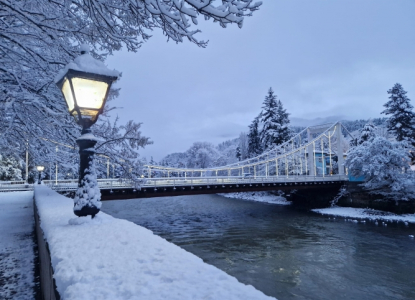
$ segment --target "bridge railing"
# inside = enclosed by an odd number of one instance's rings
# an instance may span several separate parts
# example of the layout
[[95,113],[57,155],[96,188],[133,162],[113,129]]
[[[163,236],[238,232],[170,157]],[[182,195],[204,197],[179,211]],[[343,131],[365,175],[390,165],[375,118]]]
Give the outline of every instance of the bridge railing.
[[163,178],[148,178],[140,187],[144,187],[171,186],[216,185],[220,184],[224,185],[235,184],[251,184],[274,183],[284,183],[307,182],[319,182],[342,181],[347,180],[347,176],[343,175],[320,176],[298,175],[296,176],[291,175],[287,176],[267,176],[245,177],[238,176],[220,177],[189,177],[185,178],[181,177]]
[[[108,189],[124,187],[132,187],[136,186],[138,182],[128,179],[98,179],[98,186],[102,189]],[[57,190],[73,190],[77,188],[78,184],[78,179],[71,179],[69,180],[42,180],[43,184],[47,185],[51,188]]]
[[[200,186],[219,185],[242,184],[260,184],[283,183],[308,182],[319,182],[342,181],[349,180],[346,175],[316,176],[304,175],[280,175],[278,176],[259,176],[245,177],[241,176],[203,177],[179,177],[143,178],[135,180],[129,179],[98,179],[98,184],[101,189],[134,188],[155,188],[163,186]],[[67,180],[43,180],[42,183],[54,189],[63,191],[68,190],[75,190],[78,185],[78,180],[73,179]],[[33,190],[33,184],[27,184],[23,181],[0,181],[0,191]]]
[[14,191],[23,190],[21,191],[33,190],[33,184],[28,184],[24,181],[0,181],[0,192]]

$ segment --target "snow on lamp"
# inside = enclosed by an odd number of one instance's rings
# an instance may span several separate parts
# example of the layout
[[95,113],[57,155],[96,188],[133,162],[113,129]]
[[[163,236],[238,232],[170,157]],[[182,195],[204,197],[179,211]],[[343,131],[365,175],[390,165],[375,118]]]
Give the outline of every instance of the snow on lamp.
[[44,170],[45,167],[41,165],[37,165],[39,166],[36,166],[36,168],[38,172],[38,184],[41,184],[41,174]]
[[108,96],[108,92],[113,82],[117,80],[119,76],[119,72],[115,70],[109,70],[104,63],[93,58],[89,53],[88,46],[83,45],[81,48],[81,55],[76,58],[63,69],[59,73],[55,79],[55,81],[62,93],[66,102],[69,112],[81,126],[86,127],[93,125],[98,120],[98,115],[102,113],[106,101]]
[[103,111],[112,83],[117,80],[120,75],[118,71],[108,69],[103,62],[93,58],[89,53],[89,47],[86,45],[81,45],[81,55],[76,58],[56,75],[55,82],[61,91],[66,102],[69,112],[82,127],[81,137],[76,140],[79,147],[80,159],[80,166],[78,188],[75,194],[74,203],[74,212],[78,217],[91,215],[92,219],[100,210],[101,204],[100,200],[101,196],[97,180],[94,162],[94,157],[95,153],[94,146],[98,140],[91,132],[90,127],[97,121],[98,117]]

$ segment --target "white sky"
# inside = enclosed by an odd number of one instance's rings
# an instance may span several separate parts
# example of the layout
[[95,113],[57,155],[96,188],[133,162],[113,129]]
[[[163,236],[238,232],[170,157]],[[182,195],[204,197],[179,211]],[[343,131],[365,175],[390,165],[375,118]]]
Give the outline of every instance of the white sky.
[[204,49],[186,41],[180,45],[167,41],[160,31],[154,31],[153,36],[137,53],[119,52],[107,60],[108,67],[122,71],[123,75],[117,86],[121,88],[121,95],[111,104],[123,108],[117,111],[123,122],[132,119],[143,123],[142,133],[153,140],[154,144],[141,151],[141,155],[158,161],[169,153],[185,151],[194,141],[207,141],[215,144],[238,136],[241,131],[247,131],[247,127],[259,112],[269,87],[273,88],[289,113],[292,120],[298,123],[305,119],[332,117],[350,119],[379,117],[388,96],[386,92],[397,82],[402,84],[410,99],[415,100],[415,0],[312,0],[295,0],[289,1],[265,0],[261,9],[245,20],[243,29],[239,29],[236,25],[223,29],[216,23],[199,19],[200,28],[199,39],[210,41],[208,47]]

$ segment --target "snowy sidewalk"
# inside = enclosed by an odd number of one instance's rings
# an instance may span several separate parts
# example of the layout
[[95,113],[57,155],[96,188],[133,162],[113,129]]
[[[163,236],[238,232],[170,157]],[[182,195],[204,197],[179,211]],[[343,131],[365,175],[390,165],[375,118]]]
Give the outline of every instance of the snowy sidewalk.
[[143,299],[147,300],[158,299],[212,299],[238,300],[243,299],[275,299],[265,295],[251,286],[240,283],[235,278],[216,268],[203,262],[200,258],[165,240],[146,229],[131,222],[114,218],[102,212],[93,219],[75,217],[72,210],[73,200],[62,196],[44,186],[35,188],[36,201],[40,216],[42,229],[48,242],[58,291],[64,300],[79,299]]
[[26,192],[4,192],[0,193],[0,286],[0,299],[34,299],[34,251],[33,232],[34,228],[33,205],[33,191]]

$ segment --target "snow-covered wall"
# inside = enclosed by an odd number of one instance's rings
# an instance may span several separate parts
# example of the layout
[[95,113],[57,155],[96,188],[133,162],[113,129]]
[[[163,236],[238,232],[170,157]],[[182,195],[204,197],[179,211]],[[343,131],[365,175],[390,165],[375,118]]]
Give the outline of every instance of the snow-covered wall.
[[35,202],[34,205],[34,216],[35,222],[36,240],[37,240],[40,270],[40,285],[41,295],[42,299],[54,300],[59,298],[53,279],[53,272],[50,255],[47,243],[44,237],[43,231],[40,226],[40,220]]
[[240,283],[235,278],[216,268],[203,262],[200,258],[165,240],[146,229],[128,221],[114,218],[101,212],[92,220],[86,217],[78,218],[73,215],[73,201],[43,186],[35,186],[35,197],[42,229],[49,246],[57,289],[61,297],[66,300],[79,299],[150,299],[228,299],[275,299],[265,295],[251,286]]

